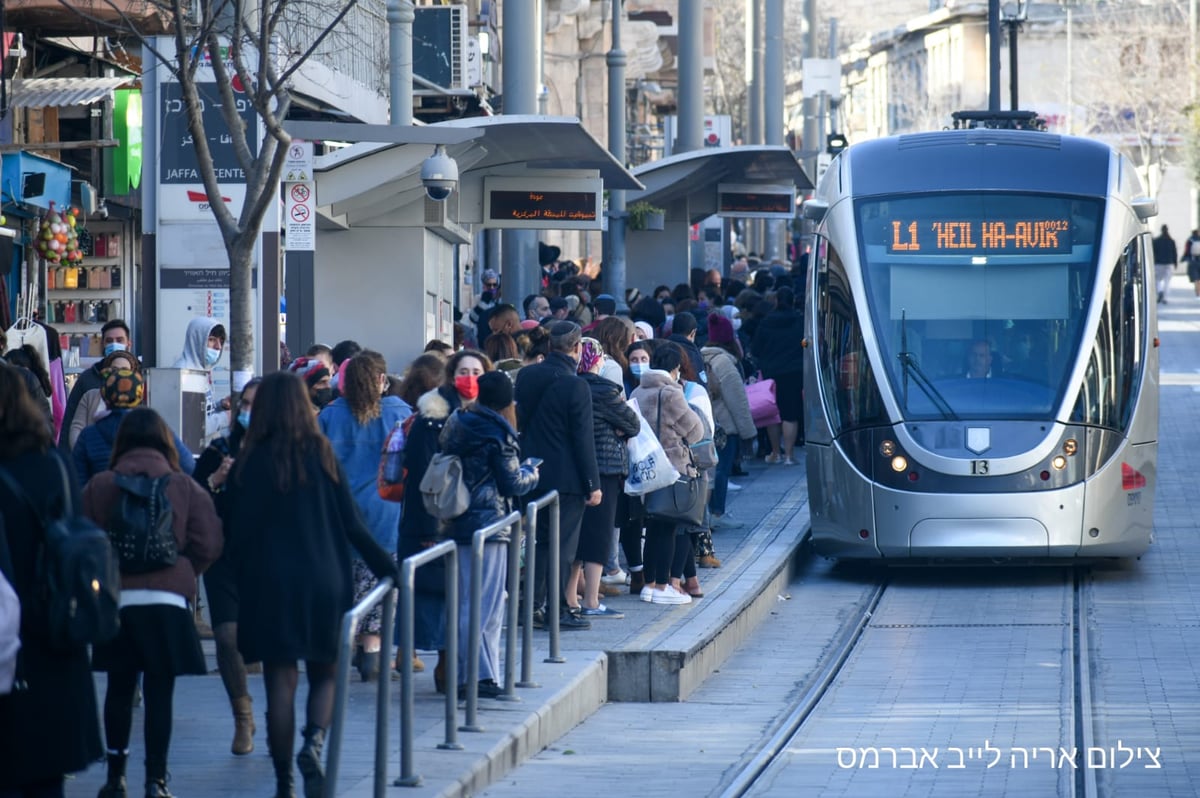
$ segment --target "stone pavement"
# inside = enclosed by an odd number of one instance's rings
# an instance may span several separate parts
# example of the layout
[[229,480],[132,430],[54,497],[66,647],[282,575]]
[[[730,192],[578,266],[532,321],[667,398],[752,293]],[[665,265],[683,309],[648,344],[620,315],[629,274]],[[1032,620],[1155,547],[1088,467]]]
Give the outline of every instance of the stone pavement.
[[[747,524],[743,529],[719,530],[713,537],[722,568],[699,570],[705,597],[685,606],[652,605],[627,595],[606,598],[604,603],[626,614],[624,620],[594,619],[590,630],[562,632],[563,663],[545,663],[550,641],[546,632],[535,632],[534,679],[542,686],[518,689],[519,703],[480,700],[479,722],[483,732],[457,732],[462,751],[441,750],[436,746],[445,739],[443,698],[434,692],[431,673],[436,654],[426,657],[427,673],[416,675],[414,769],[423,778],[420,787],[388,787],[391,795],[462,796],[476,794],[567,733],[608,701],[676,702],[684,699],[726,660],[775,606],[792,577],[796,556],[808,526],[804,466],[768,466],[759,461],[749,464],[749,477],[734,478],[745,489],[730,493],[729,509]],[[241,758],[228,754],[233,722],[215,665],[211,641],[205,641],[211,675],[179,679],[176,686],[173,735],[169,762],[171,791],[180,798],[272,795],[274,783],[272,765],[266,753],[262,677],[250,677],[258,724],[255,753]],[[352,680],[337,795],[352,798],[371,795],[374,772],[375,686]],[[389,728],[388,785],[399,775],[399,682],[393,682]],[[67,797],[94,796],[103,782],[104,768],[98,764],[67,783]],[[136,713],[130,768],[132,795],[141,789],[141,710]],[[304,687],[302,680],[297,703],[298,724],[302,723]],[[97,695],[103,700],[104,676],[97,674]],[[466,716],[460,703],[458,715],[460,725]]]

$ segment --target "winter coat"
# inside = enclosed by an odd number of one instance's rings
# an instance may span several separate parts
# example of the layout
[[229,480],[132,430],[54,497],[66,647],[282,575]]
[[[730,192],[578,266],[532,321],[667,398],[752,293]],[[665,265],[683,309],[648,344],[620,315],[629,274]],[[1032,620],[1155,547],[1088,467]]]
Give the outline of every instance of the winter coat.
[[622,368],[619,363],[609,355],[604,355],[602,365],[598,375],[621,387],[624,388],[624,374]]
[[[101,388],[104,382],[104,377],[101,373],[101,367],[99,361],[78,375],[67,400],[64,417],[65,423],[70,424],[82,399],[89,391]],[[75,443],[70,441],[68,433],[64,432],[59,435],[58,447],[63,454],[69,458]]]
[[227,412],[221,409],[213,394],[211,371],[213,367],[207,363],[206,354],[208,338],[219,322],[211,317],[196,317],[190,321],[185,331],[183,351],[171,367],[203,371],[209,374],[206,395],[206,435],[213,435],[224,426],[227,420]]
[[317,420],[321,430],[329,440],[335,454],[346,473],[349,488],[375,541],[387,551],[396,550],[401,514],[401,505],[383,499],[378,495],[377,482],[379,464],[384,441],[397,422],[402,422],[412,414],[411,408],[400,397],[386,396],[381,399],[380,415],[364,424],[358,422],[345,398],[341,396],[321,410]]
[[[130,409],[122,408],[114,411],[94,424],[84,429],[72,450],[75,469],[81,487],[87,483],[93,476],[109,469],[109,464],[117,432],[121,421]],[[195,457],[176,433],[172,432],[181,470],[188,475],[194,473]]]
[[732,355],[720,347],[706,347],[702,350],[709,372],[709,389],[715,423],[728,434],[744,439],[754,439],[757,434],[742,376]]
[[[10,494],[8,486],[0,481],[0,546],[6,546],[13,570],[8,576],[21,602],[21,642],[19,675],[27,684],[27,689],[0,697],[0,791],[11,790],[81,770],[103,755],[95,690],[87,647],[82,645],[65,652],[51,648],[35,613],[37,604],[35,600],[37,561],[44,530],[25,502]],[[58,461],[65,460],[58,451],[45,453],[31,452],[0,463],[2,467],[45,514],[62,506],[63,490]],[[72,506],[77,513],[82,506],[78,488],[67,461]]]
[[1169,264],[1174,265],[1178,260],[1177,248],[1174,240],[1165,232],[1152,239],[1153,256],[1155,264]]
[[416,552],[422,543],[437,541],[439,534],[437,520],[426,512],[420,496],[419,486],[434,455],[440,451],[439,437],[451,414],[462,405],[459,395],[452,386],[441,386],[424,394],[418,399],[416,416],[407,434],[403,455],[403,465],[405,469],[405,496],[409,498],[404,503],[399,535],[400,539],[398,550],[402,558]]
[[594,437],[591,393],[586,383],[576,375],[576,362],[562,352],[551,352],[543,362],[525,366],[519,373],[515,388],[516,409],[523,457],[537,457],[544,461],[540,469],[539,495],[555,490],[562,494],[587,496],[600,488]]
[[803,372],[803,353],[802,342],[804,335],[804,321],[802,313],[798,311],[785,311],[775,310],[762,319],[755,333],[751,347],[751,352],[763,374],[767,378]]
[[[440,436],[441,452],[459,456],[463,465],[463,477],[470,491],[470,503],[467,512],[446,524],[446,534],[460,544],[469,545],[475,531],[503,518],[514,510],[514,499],[532,491],[539,481],[534,469],[520,464],[518,434],[507,421],[495,411],[477,404],[468,409],[460,409],[450,416]],[[506,542],[511,538],[509,532],[502,532],[488,539],[493,542]]]
[[73,415],[67,418],[68,427],[64,428],[62,437],[73,448],[83,430],[97,421],[97,413],[103,408],[107,411],[99,388],[88,391],[80,398]]
[[144,474],[154,478],[170,475],[165,493],[173,512],[173,530],[179,555],[174,565],[142,574],[121,573],[121,590],[141,589],[165,591],[177,594],[194,603],[196,592],[196,579],[220,556],[224,543],[222,527],[209,494],[189,476],[173,471],[164,456],[159,451],[138,447],[127,452],[114,464],[113,470],[102,472],[91,479],[83,491],[83,511],[102,528],[108,529],[113,514],[118,512],[122,493],[116,482],[116,474],[129,475]]
[[341,617],[353,604],[352,560],[356,552],[377,576],[399,576],[391,555],[374,541],[349,490],[345,472],[339,465],[336,482],[323,469],[315,446],[311,446],[304,459],[305,481],[283,492],[276,486],[276,466],[266,445],[244,453],[229,482],[228,556],[236,574],[239,596],[238,647],[247,662],[306,660],[327,663],[336,662]]
[[[681,474],[695,477],[698,473],[692,464],[689,445],[703,439],[703,425],[701,419],[688,405],[681,386],[662,370],[652,369],[643,374],[641,383],[631,397],[637,401],[642,415],[656,434],[670,462]],[[660,397],[662,410],[660,419],[659,413]]]
[[637,413],[625,402],[623,388],[598,374],[588,373],[581,375],[591,391],[593,414],[593,425],[597,464],[600,475],[628,475],[629,457],[625,441],[636,436],[640,429],[640,423]]

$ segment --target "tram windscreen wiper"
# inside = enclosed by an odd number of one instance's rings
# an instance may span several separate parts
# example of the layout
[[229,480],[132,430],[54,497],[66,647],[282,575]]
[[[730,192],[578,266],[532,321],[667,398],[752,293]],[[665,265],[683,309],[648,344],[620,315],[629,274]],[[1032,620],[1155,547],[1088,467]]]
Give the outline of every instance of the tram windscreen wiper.
[[908,386],[910,378],[932,402],[946,420],[958,420],[957,416],[950,405],[921,368],[913,354],[908,351],[907,338],[906,313],[902,310],[901,343],[901,351],[898,355],[902,369],[902,397],[904,409],[908,410]]

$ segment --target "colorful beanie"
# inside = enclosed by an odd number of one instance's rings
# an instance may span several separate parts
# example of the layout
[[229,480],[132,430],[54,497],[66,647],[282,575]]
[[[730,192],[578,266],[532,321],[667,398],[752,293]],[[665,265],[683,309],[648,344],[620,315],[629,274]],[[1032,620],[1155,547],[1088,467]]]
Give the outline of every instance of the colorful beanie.
[[105,403],[110,410],[138,407],[143,403],[144,393],[144,381],[140,373],[127,369],[108,369],[101,390],[101,395]]
[[330,376],[329,370],[320,359],[313,357],[299,357],[291,363],[289,370],[301,377],[310,389],[323,379]]

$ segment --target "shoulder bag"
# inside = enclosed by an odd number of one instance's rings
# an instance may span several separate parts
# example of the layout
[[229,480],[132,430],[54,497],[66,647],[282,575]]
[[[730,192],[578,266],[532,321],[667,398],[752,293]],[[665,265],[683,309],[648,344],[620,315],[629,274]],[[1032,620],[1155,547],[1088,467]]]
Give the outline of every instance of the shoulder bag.
[[[645,514],[647,518],[679,524],[697,526],[703,522],[707,497],[706,483],[703,479],[681,475],[678,480],[666,487],[649,492],[645,497]],[[655,431],[661,442],[661,412],[662,390],[660,388]],[[691,448],[684,446],[690,460],[692,457]]]

